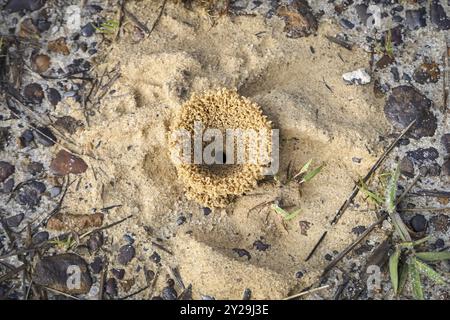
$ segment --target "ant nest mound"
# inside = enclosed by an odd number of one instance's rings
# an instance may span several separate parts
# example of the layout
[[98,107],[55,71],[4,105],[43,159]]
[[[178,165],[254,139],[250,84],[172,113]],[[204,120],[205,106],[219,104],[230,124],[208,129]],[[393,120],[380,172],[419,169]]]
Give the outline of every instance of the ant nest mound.
[[236,197],[255,188],[258,180],[262,179],[270,163],[272,151],[272,136],[271,123],[262,112],[258,105],[239,95],[235,90],[222,89],[217,91],[211,91],[198,95],[194,94],[182,107],[176,116],[171,129],[170,143],[171,157],[176,167],[179,178],[184,185],[187,197],[204,206],[211,207],[224,207]]

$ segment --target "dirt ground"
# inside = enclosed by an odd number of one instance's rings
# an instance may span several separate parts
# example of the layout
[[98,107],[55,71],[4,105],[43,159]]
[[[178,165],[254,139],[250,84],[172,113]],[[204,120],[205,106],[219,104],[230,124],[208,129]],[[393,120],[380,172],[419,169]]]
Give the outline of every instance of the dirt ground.
[[[91,170],[83,177],[79,190],[66,196],[67,213],[88,212],[93,208],[119,203],[123,206],[107,216],[108,223],[133,213],[133,219],[108,232],[112,239],[120,239],[123,233],[135,233],[138,255],[148,249],[148,236],[142,227],[149,226],[154,230],[153,236],[161,238],[174,254],[167,263],[178,267],[185,282],[193,284],[194,299],[205,293],[220,298],[240,298],[245,288],[252,288],[254,298],[282,298],[292,291],[312,285],[327,262],[322,256],[333,250],[340,251],[347,245],[353,226],[370,224],[376,218],[373,214],[350,211],[313,258],[309,262],[304,261],[323,231],[327,229],[329,220],[352,189],[354,182],[370,168],[380,151],[378,136],[387,130],[381,102],[366,87],[346,85],[341,75],[350,70],[367,67],[368,54],[362,51],[350,52],[331,43],[324,37],[336,27],[331,24],[323,24],[315,36],[299,39],[287,39],[283,31],[284,23],[278,18],[267,20],[262,17],[242,17],[218,19],[213,27],[208,17],[181,10],[176,5],[168,4],[164,15],[149,39],[135,43],[127,37],[115,44],[101,67],[108,68],[120,63],[122,76],[113,87],[114,93],[105,98],[90,126],[73,139],[103,161],[89,162]],[[240,94],[256,102],[281,131],[280,176],[284,180],[288,164],[297,170],[312,157],[316,165],[324,162],[325,168],[312,182],[300,188],[296,183],[283,186],[276,183],[262,183],[253,193],[243,196],[227,208],[215,210],[206,218],[198,204],[186,200],[174,167],[169,158],[167,146],[168,129],[175,114],[192,93],[221,87],[236,88]],[[301,208],[298,218],[283,225],[282,218],[268,205],[251,210],[262,203],[281,201],[284,207]],[[131,11],[156,13],[154,4],[143,2],[128,6]],[[252,246],[258,239],[270,245],[270,249],[260,252]],[[251,255],[251,259],[237,257],[232,248],[246,249]],[[300,232],[299,221],[306,221],[311,226],[305,235]],[[188,217],[187,223],[177,227],[176,220],[181,213]],[[306,276],[298,281],[294,275],[302,269]],[[136,268],[140,260],[127,266],[131,270]],[[352,158],[362,159],[358,164]]]
[[[87,44],[100,42],[93,56],[91,72],[97,76],[116,73],[95,90],[105,93],[87,110],[85,97],[92,97],[88,89],[82,98],[67,93],[49,110],[34,109],[42,118],[53,119],[71,117],[79,127],[50,148],[32,148],[25,162],[12,144],[2,151],[1,161],[16,163],[15,182],[25,181],[30,177],[18,170],[37,160],[42,161],[45,171],[55,171],[54,159],[63,147],[80,156],[87,166],[87,171],[63,175],[72,182],[63,197],[42,197],[41,203],[19,226],[36,221],[60,199],[62,204],[58,209],[58,220],[39,224],[38,230],[48,232],[51,240],[67,232],[75,235],[76,245],[67,247],[60,239],[53,243],[46,255],[74,252],[85,260],[92,275],[92,284],[81,297],[91,299],[100,297],[133,299],[166,298],[170,290],[185,294],[190,284],[193,299],[241,299],[245,291],[250,289],[252,299],[281,299],[325,283],[329,288],[307,297],[311,299],[332,299],[348,286],[348,274],[365,283],[367,259],[392,236],[393,226],[387,221],[373,231],[342,264],[325,279],[321,276],[324,269],[336,255],[352,243],[365,228],[379,219],[379,211],[361,192],[336,225],[330,223],[361,177],[365,176],[399,131],[393,130],[385,115],[386,94],[374,89],[374,83],[383,82],[389,76],[373,73],[373,61],[379,54],[358,43],[350,49],[329,40],[328,36],[334,37],[342,27],[332,16],[325,4],[311,4],[315,12],[323,11],[317,30],[304,37],[290,37],[283,14],[259,14],[259,10],[271,11],[269,1],[250,13],[216,15],[201,6],[186,7],[175,1],[164,1],[163,8],[152,1],[127,1],[123,20],[117,33],[98,32]],[[256,103],[280,133],[280,167],[277,175],[260,181],[255,189],[239,197],[224,208],[206,208],[186,197],[185,189],[171,160],[168,140],[175,117],[192,94],[228,87]],[[411,146],[420,147],[439,144],[433,136],[399,146],[380,171],[385,172],[406,155]],[[303,185],[288,179],[311,159],[313,168],[323,164],[322,172]],[[102,221],[96,226],[102,237],[100,248],[92,249],[93,227],[82,228],[78,218],[100,213]],[[360,69],[366,70],[371,85],[345,82],[342,75]],[[1,211],[24,212],[23,205],[7,200],[14,197],[3,191]],[[440,175],[422,179],[421,189],[448,190],[437,182]],[[63,187],[67,181],[57,174],[41,177],[48,185]],[[117,19],[117,13],[125,10],[116,4],[101,12],[103,19]],[[442,108],[437,111],[439,125],[436,136],[448,132],[448,119],[442,116]],[[300,210],[298,216],[288,221],[273,209],[273,203],[290,212]],[[387,274],[383,274],[384,286],[376,298],[393,298]],[[5,118],[5,125],[11,125],[18,138],[25,127]],[[2,237],[14,251],[23,240],[14,240],[7,236]],[[52,57],[52,65],[65,66],[68,57]],[[417,199],[415,206],[435,206],[437,201]],[[327,236],[311,257],[307,258],[325,231]],[[75,223],[59,227],[64,217],[71,217]],[[444,147],[440,146],[439,166],[444,166]],[[436,98],[439,91],[436,85],[426,92]],[[0,261],[10,253],[0,245]],[[437,45],[429,50],[435,57],[441,48]],[[8,263],[13,266],[21,262],[14,256]],[[44,79],[33,73],[32,80],[41,83]],[[36,261],[26,266],[33,275]],[[386,258],[391,247],[387,245],[382,252]],[[403,175],[401,185],[412,181]],[[448,231],[443,229],[441,236],[447,239]],[[101,271],[95,271],[100,256]],[[11,195],[21,190],[17,185]],[[443,205],[448,196],[438,200]],[[52,38],[64,33],[60,29]],[[442,298],[436,289],[434,297]],[[118,269],[125,275],[117,276]]]

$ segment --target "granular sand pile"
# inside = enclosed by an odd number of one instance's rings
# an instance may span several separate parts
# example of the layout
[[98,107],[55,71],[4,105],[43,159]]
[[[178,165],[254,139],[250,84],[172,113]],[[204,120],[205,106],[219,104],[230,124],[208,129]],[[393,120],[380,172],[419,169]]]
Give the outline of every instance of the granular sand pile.
[[[211,92],[200,95],[195,95],[187,102],[183,106],[174,123],[172,130],[173,136],[181,130],[188,133],[190,138],[191,154],[186,164],[177,157],[179,163],[177,167],[178,176],[186,188],[188,198],[208,207],[223,207],[237,196],[254,189],[258,180],[262,179],[264,166],[262,163],[250,163],[248,156],[253,143],[258,152],[260,147],[270,150],[271,138],[271,125],[258,106],[247,99],[238,95],[235,91],[223,89],[216,92]],[[222,141],[217,141],[222,147],[222,152],[220,146],[212,152],[217,153],[221,151],[224,159],[216,159],[214,164],[207,165],[203,163],[197,164],[193,163],[195,123],[203,125],[201,135],[207,129],[219,130]],[[258,133],[253,141],[246,141],[245,137],[241,137],[243,153],[243,163],[239,164],[237,157],[239,140],[231,136],[232,156],[226,149],[226,130],[237,130]],[[177,150],[176,146],[180,146],[185,142],[180,137],[171,141],[172,150]],[[264,135],[262,140],[259,135],[260,131]],[[216,164],[217,160],[225,164]],[[206,144],[202,150],[208,147]],[[215,143],[214,139],[211,143]]]

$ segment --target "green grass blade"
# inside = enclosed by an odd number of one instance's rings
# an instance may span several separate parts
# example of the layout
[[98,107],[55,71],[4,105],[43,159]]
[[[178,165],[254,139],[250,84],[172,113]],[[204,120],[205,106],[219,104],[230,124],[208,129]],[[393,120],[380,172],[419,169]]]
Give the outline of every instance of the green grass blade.
[[315,177],[321,171],[323,167],[323,165],[321,165],[305,175],[301,181],[300,183],[304,183],[309,181]]
[[398,180],[400,173],[399,166],[398,164],[394,173],[391,177],[389,181],[388,186],[386,190],[387,193],[385,198],[386,200],[386,208],[389,214],[391,214],[395,211],[396,207],[396,196],[398,187],[397,182],[398,184]]
[[389,263],[389,269],[391,281],[395,296],[398,292],[399,279],[398,274],[398,266],[400,254],[400,250],[396,249],[394,253],[390,256]]
[[446,283],[446,280],[437,272],[432,268],[426,264],[416,259],[415,262],[417,270],[422,274],[437,284],[438,284],[442,285]]
[[299,209],[294,212],[289,214],[284,217],[285,220],[291,220],[298,216],[298,214],[299,214],[301,210]]
[[291,220],[295,218],[299,214],[301,210],[299,209],[291,213],[288,212],[283,209],[277,205],[273,203],[272,208],[286,220]]
[[422,285],[420,277],[420,274],[417,268],[416,259],[412,257],[412,260],[409,266],[410,266],[409,271],[409,275],[412,282],[412,286],[413,292],[415,299],[422,300],[424,300],[424,297]]
[[412,246],[411,238],[407,229],[400,216],[397,212],[394,212],[390,214],[392,222],[397,232],[402,240],[403,241],[408,244],[409,242]]
[[403,290],[408,279],[409,270],[409,266],[407,263],[403,263],[401,267],[400,268],[400,272],[398,288],[398,294],[401,294]]
[[415,241],[412,243],[414,247],[426,242],[432,237],[429,236],[427,236],[423,238]]
[[361,180],[361,184],[359,187],[360,191],[364,193],[367,197],[374,201],[375,203],[379,205],[383,203],[384,200],[377,194],[371,191],[364,185],[362,181]]
[[273,204],[272,207],[276,212],[284,217],[288,215],[288,212],[287,212],[283,209],[277,205],[275,204]]
[[313,160],[314,159],[310,159],[301,169],[299,173],[296,175],[300,175],[307,172]]
[[312,158],[306,163],[305,163],[298,173],[294,175],[292,179],[295,179],[300,176],[307,172],[313,160]]
[[436,261],[450,260],[450,252],[420,252],[416,253],[416,256],[422,260],[431,262]]

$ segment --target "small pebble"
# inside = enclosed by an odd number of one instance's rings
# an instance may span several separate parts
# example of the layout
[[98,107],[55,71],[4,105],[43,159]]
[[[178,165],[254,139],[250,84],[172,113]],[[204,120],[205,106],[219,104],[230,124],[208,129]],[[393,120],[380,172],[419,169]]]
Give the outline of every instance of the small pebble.
[[164,287],[162,291],[161,296],[163,300],[176,300],[178,296],[177,292],[176,291],[173,287]]
[[43,164],[39,162],[35,162],[33,161],[27,165],[27,170],[31,175],[36,176],[43,172],[44,168]]
[[63,189],[59,186],[55,186],[48,189],[50,197],[54,198],[60,195],[62,190]]
[[43,243],[43,242],[48,240],[49,238],[49,233],[46,231],[42,231],[37,233],[32,236],[32,243],[33,245],[37,245]]
[[119,279],[117,280],[121,280],[123,279],[125,274],[125,270],[123,269],[119,269],[113,268],[111,271],[111,272],[115,278]]
[[135,256],[135,248],[131,245],[124,245],[119,249],[118,262],[122,265],[127,265]]
[[439,81],[440,77],[440,70],[438,64],[434,62],[430,62],[428,63],[422,63],[414,72],[413,77],[416,82],[420,84],[432,83],[436,83]]
[[439,153],[436,148],[432,147],[427,147],[429,148],[419,148],[415,150],[409,151],[407,153],[408,157],[410,157],[414,162],[419,163],[423,163],[427,161],[432,161],[436,160],[439,156]]
[[359,236],[360,235],[366,230],[366,227],[362,225],[355,227],[352,229],[352,233],[354,233],[354,234]]
[[444,148],[448,155],[449,153],[450,155],[450,133],[445,133],[447,134],[443,134],[441,138],[441,144],[442,144]]
[[[86,261],[78,255],[71,253],[65,253],[52,256],[47,256],[38,261],[34,269],[33,278],[33,282],[38,285],[52,288],[62,292],[74,295],[81,294],[87,294],[90,290],[93,282]],[[67,285],[71,279],[70,276],[74,271],[78,271],[82,272],[77,277],[77,285],[71,286]]]
[[265,251],[270,248],[270,245],[265,243],[260,240],[256,240],[253,244],[253,247],[257,249],[255,250],[261,251]]
[[431,110],[432,102],[412,86],[404,85],[392,89],[392,93],[388,98],[385,105],[384,110],[386,117],[392,124],[400,129],[405,129],[414,119],[416,122],[412,129],[409,131],[408,135],[416,139],[427,136],[433,136],[437,127],[437,118]]
[[14,178],[10,178],[3,183],[3,187],[2,192],[4,193],[8,193],[12,192],[13,189],[15,184]]
[[61,100],[61,96],[58,90],[54,88],[49,88],[47,91],[47,98],[49,101],[51,105],[56,106]]
[[33,131],[29,129],[26,129],[19,138],[20,144],[21,147],[23,148],[29,146],[34,139]]
[[99,256],[95,257],[93,261],[90,265],[91,268],[94,274],[97,274],[101,272],[103,268],[103,261]]
[[447,160],[442,164],[441,171],[442,176],[450,176],[450,159]]
[[450,19],[449,19],[443,6],[441,5],[440,0],[431,0],[430,11],[430,19],[433,24],[440,30],[449,30],[450,28]]
[[81,28],[80,34],[84,37],[90,37],[95,33],[95,29],[92,23],[89,23],[87,24]]
[[98,251],[103,245],[104,244],[104,240],[103,233],[99,231],[92,233],[89,237],[88,242],[87,240],[87,245],[90,252],[90,253],[94,253]]
[[410,221],[410,222],[412,229],[416,232],[424,232],[426,229],[427,224],[427,220],[425,218],[422,214],[416,214],[415,217],[414,215]]
[[150,257],[150,261],[151,260],[155,263],[159,263],[161,260],[161,258],[159,254],[155,251],[154,251]]
[[444,240],[439,238],[439,239],[436,240],[435,244],[434,244],[437,249],[443,248],[445,245],[445,244]]
[[42,101],[44,97],[44,92],[41,85],[37,83],[32,83],[25,86],[23,92],[24,97],[31,101],[33,103],[35,103],[40,104]]
[[405,15],[405,23],[407,27],[411,30],[414,30],[425,27],[427,23],[426,22],[426,9],[424,8],[419,8],[421,9],[413,10],[406,10]]
[[250,254],[247,250],[238,248],[232,248],[233,252],[237,253],[239,257],[243,257],[245,256],[249,260],[251,259],[251,255]]
[[176,223],[178,226],[179,226],[185,223],[186,221],[186,217],[182,215],[178,217]]
[[0,161],[0,182],[3,182],[15,172],[15,166],[8,162],[4,161]]
[[105,292],[110,296],[114,297],[118,295],[118,288],[116,279],[113,278],[109,278],[105,283]]
[[42,73],[43,73],[49,69],[51,62],[51,61],[50,57],[44,54],[39,54],[32,56],[31,64],[34,71],[41,74]]
[[340,20],[340,24],[343,28],[348,29],[353,29],[355,25],[350,21],[346,19],[345,20],[344,18]]
[[342,77],[344,81],[350,84],[362,85],[370,83],[371,79],[370,75],[366,72],[364,68],[362,68],[357,70],[343,74]]
[[204,216],[207,216],[212,212],[210,208],[204,207],[202,209]]
[[16,198],[19,204],[26,206],[30,208],[33,208],[39,205],[40,203],[42,193],[45,192],[45,184],[36,181],[32,181],[31,183],[25,185],[20,188]]
[[19,214],[12,216],[6,219],[6,225],[10,228],[14,228],[18,227],[24,218],[24,214],[23,213],[19,213]]
[[412,160],[411,162],[411,159],[407,157],[403,157],[399,164],[399,169],[401,174],[407,177],[412,178],[414,177],[414,164]]
[[130,234],[125,234],[123,237],[125,241],[129,243],[130,244],[134,244],[135,240]]
[[88,167],[84,160],[79,157],[74,155],[63,149],[57,153],[55,158],[51,161],[50,168],[56,175],[66,175],[70,173],[77,174],[82,173],[86,171]]

